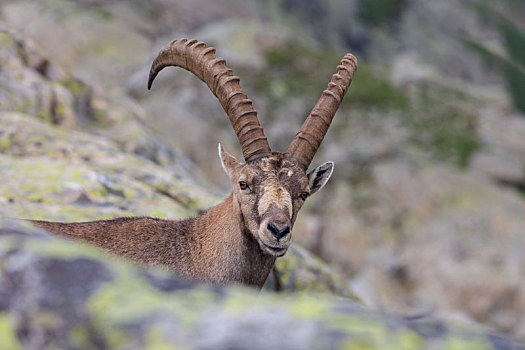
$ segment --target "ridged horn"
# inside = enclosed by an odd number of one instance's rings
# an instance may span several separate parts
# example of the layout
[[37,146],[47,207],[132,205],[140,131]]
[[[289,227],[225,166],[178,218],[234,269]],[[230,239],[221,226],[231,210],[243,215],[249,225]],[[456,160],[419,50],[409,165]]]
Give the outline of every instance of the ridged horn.
[[354,74],[357,69],[357,58],[351,54],[347,53],[341,61],[326,90],[324,90],[320,98],[307,118],[291,143],[285,153],[297,160],[302,167],[307,170],[327,131],[339,106],[351,83]]
[[191,72],[204,82],[218,99],[229,118],[240,143],[245,161],[249,161],[271,153],[267,139],[257,117],[257,113],[253,107],[252,102],[241,88],[239,83],[240,79],[226,66],[226,61],[222,58],[216,58],[214,47],[206,47],[205,43],[195,40],[180,39],[172,41],[165,49],[160,51],[151,66],[148,84],[148,89],[150,89],[155,78],[162,69],[168,66],[178,66]]

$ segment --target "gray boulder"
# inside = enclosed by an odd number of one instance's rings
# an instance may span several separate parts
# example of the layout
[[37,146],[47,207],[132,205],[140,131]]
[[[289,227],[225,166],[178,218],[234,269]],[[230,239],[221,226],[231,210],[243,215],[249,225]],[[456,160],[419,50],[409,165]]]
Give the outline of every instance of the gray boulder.
[[108,256],[94,248],[80,243],[55,238],[17,222],[0,220],[0,329],[3,347],[10,349],[79,349],[90,348],[105,349],[174,348],[209,349],[333,349],[337,348],[358,349],[525,349],[525,347],[510,339],[480,330],[474,330],[425,317],[407,318],[371,312],[348,299],[305,296],[283,296],[236,287],[201,285],[178,278],[164,271],[140,268],[113,256]]

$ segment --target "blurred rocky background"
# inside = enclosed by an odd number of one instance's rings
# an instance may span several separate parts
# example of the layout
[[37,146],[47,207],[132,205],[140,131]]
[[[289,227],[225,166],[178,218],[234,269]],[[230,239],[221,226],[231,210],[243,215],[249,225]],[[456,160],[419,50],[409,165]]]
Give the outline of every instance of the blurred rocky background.
[[337,167],[327,187],[307,201],[294,228],[295,242],[313,252],[343,276],[368,307],[411,315],[434,315],[478,324],[525,340],[525,4],[521,0],[481,1],[439,0],[310,0],[249,0],[155,0],[151,1],[119,0],[1,0],[0,13],[0,211],[6,216],[58,220],[81,220],[140,214],[178,219],[206,209],[230,192],[216,153],[217,142],[241,158],[237,140],[220,105],[204,84],[186,71],[171,69],[162,72],[151,91],[145,90],[149,67],[158,50],[177,37],[197,38],[217,48],[240,79],[258,112],[272,148],[284,150],[320,95],[344,52],[356,53],[360,64],[358,73],[312,165],[333,159]]

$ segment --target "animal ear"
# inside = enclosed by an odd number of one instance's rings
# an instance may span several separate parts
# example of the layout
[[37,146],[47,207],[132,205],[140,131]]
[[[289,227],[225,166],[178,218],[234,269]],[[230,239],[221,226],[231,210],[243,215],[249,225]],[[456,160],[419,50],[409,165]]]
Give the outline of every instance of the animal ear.
[[220,143],[218,145],[218,149],[219,157],[221,161],[221,164],[223,168],[226,173],[230,178],[231,179],[234,171],[240,164],[236,159],[236,158],[224,150],[224,149]]
[[331,176],[333,172],[334,166],[334,162],[330,161],[325,163],[324,163],[313,170],[307,174],[309,182],[310,192],[312,194],[316,192],[325,186]]

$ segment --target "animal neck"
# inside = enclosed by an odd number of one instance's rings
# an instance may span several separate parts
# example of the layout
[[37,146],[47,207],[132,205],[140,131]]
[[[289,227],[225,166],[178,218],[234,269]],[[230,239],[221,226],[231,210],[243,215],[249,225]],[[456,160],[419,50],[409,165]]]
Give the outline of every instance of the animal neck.
[[177,221],[143,217],[123,218],[108,220],[74,223],[49,222],[45,221],[31,221],[35,225],[57,234],[73,237],[92,243],[108,251],[148,265],[163,265],[183,276],[208,282],[223,283],[234,282],[258,287],[262,287],[275,262],[275,257],[264,254],[253,236],[244,229],[244,219],[235,205],[232,194],[228,198],[199,217]]
[[[243,217],[235,204],[233,194],[195,220],[188,235],[189,239],[185,241],[191,245],[198,244],[200,249],[192,249],[193,273],[204,280],[211,280],[222,283],[230,281],[253,286],[262,287],[275,262],[275,257],[263,253],[254,237],[246,231]],[[191,243],[193,238],[195,243]]]

